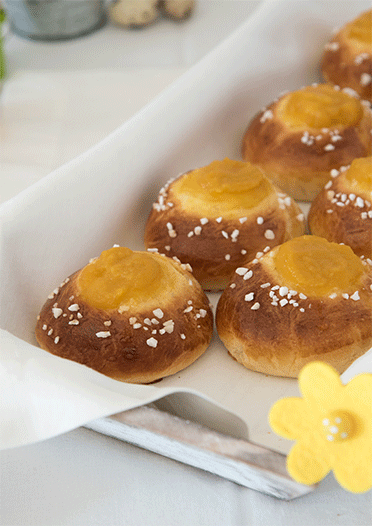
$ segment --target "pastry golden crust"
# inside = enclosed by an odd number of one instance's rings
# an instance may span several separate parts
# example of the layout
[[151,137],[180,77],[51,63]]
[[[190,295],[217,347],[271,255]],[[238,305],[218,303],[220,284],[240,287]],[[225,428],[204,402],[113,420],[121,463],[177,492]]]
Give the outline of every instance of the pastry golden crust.
[[[82,284],[82,273],[87,267],[76,272],[51,294],[41,310],[36,327],[36,337],[40,346],[47,351],[63,358],[78,362],[117,380],[133,383],[148,383],[176,373],[191,364],[204,353],[212,337],[213,325],[213,317],[208,299],[192,275],[178,263],[163,256],[144,253],[165,269],[169,286],[163,284],[160,293],[134,302],[130,301],[113,309],[97,308],[85,299]],[[95,259],[89,264],[94,265]]]
[[342,27],[326,45],[321,63],[321,68],[324,79],[343,88],[348,87],[356,91],[362,99],[372,101],[372,10],[369,10]]
[[[362,101],[348,90],[340,90],[330,85],[321,84],[307,87],[283,95],[255,116],[249,125],[244,135],[242,145],[242,158],[261,168],[274,183],[296,200],[312,201],[328,181],[330,171],[348,165],[354,158],[371,155],[371,137],[372,119],[369,104]],[[292,125],[285,116],[287,111],[291,111],[295,107],[304,112],[297,125]],[[292,103],[291,97],[308,97],[302,101],[298,100]],[[345,99],[338,102],[333,101],[336,97]],[[346,106],[349,102],[351,110]]]
[[249,264],[237,269],[230,284],[221,295],[216,312],[216,325],[219,336],[233,358],[249,369],[276,376],[296,377],[303,366],[313,360],[322,360],[332,365],[341,373],[357,358],[366,352],[372,344],[372,268],[366,263],[362,266],[365,270],[358,287],[352,292],[336,293],[316,297],[293,290],[282,279],[276,269],[275,257],[280,247],[275,247],[255,264]]
[[[267,195],[255,205],[248,208],[241,206],[228,208],[226,193],[221,192],[226,199],[218,204],[212,199],[210,203],[205,202],[197,191],[191,196],[182,190],[182,180],[188,177],[192,172],[187,172],[169,183],[162,188],[150,214],[145,229],[145,246],[179,259],[183,263],[190,264],[194,275],[205,290],[221,290],[225,287],[236,267],[247,261],[255,258],[257,253],[265,251],[293,237],[301,235],[305,232],[305,220],[300,208],[291,198],[276,188],[268,181],[269,190]],[[227,161],[232,164],[245,167],[246,163],[225,160],[212,163],[207,168]],[[233,201],[232,194],[228,194]]]
[[[333,178],[329,180],[325,187],[318,195],[310,207],[308,218],[309,227],[312,234],[323,237],[330,241],[349,245],[358,256],[363,256],[372,260],[372,161],[372,157],[354,160],[350,167],[345,167],[345,170],[333,172]],[[369,189],[365,188],[356,177],[351,178],[347,176],[352,166],[356,169],[359,164],[367,164],[369,169],[369,176],[366,182]]]

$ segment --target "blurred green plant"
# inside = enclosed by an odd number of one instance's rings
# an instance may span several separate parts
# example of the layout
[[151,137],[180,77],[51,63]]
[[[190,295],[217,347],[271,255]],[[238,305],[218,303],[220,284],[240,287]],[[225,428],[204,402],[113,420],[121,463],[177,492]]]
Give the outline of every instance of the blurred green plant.
[[4,52],[3,37],[3,24],[5,20],[6,17],[4,9],[3,10],[0,6],[0,80],[4,79],[6,71],[5,56]]

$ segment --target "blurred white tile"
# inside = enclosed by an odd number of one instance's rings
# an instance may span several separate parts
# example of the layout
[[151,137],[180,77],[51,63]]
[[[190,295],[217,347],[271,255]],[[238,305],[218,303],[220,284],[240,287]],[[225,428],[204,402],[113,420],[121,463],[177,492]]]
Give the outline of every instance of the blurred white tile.
[[48,168],[53,168],[59,157],[59,147],[61,135],[61,122],[48,122],[35,120],[17,120],[5,119],[0,125],[0,163],[10,163],[32,165],[37,165]]
[[[184,72],[186,68],[153,68],[118,70],[44,71],[22,71],[7,79],[0,101],[0,173],[3,186],[6,185],[5,197],[3,192],[0,200],[4,201],[38,179],[38,172],[41,178],[48,173],[94,146],[130,118]],[[14,192],[10,190],[14,183]]]
[[19,72],[5,81],[2,96],[0,100],[1,124],[5,119],[9,122],[14,122],[19,120],[26,121],[53,121],[61,119],[65,111],[65,105],[66,93],[61,84],[60,80],[47,73],[41,72],[26,71]]
[[260,0],[198,0],[193,16],[182,24],[163,18],[150,27],[138,31],[117,27],[109,23],[102,29],[83,38],[60,42],[37,42],[21,38],[9,31],[5,40],[8,74],[0,100],[0,173],[2,185],[7,187],[6,198],[16,194],[26,181],[31,183],[49,172],[95,145],[140,110],[181,74],[231,33],[256,7]]

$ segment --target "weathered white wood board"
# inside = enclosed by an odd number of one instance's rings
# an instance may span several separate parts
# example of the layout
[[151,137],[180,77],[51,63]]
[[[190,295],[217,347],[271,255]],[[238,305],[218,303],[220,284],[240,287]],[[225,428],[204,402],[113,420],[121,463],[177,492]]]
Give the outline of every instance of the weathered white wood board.
[[149,406],[141,407],[100,419],[94,421],[85,426],[90,429],[148,450],[191,466],[202,469],[246,487],[281,499],[288,500],[304,495],[314,490],[314,486],[304,486],[293,480],[286,471],[286,456],[282,454],[241,439],[236,439],[209,429],[196,423],[186,420]]

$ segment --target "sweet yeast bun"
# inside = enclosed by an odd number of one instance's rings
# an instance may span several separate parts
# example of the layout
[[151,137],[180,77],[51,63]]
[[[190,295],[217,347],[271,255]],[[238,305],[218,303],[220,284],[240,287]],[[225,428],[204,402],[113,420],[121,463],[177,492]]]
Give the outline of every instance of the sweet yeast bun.
[[216,325],[219,336],[231,355],[240,363],[249,369],[275,376],[296,377],[303,366],[310,361],[319,360],[329,363],[341,373],[357,358],[366,352],[372,345],[372,267],[355,255],[349,247],[332,243],[316,236],[301,236],[272,249],[254,264],[250,263],[237,269],[230,284],[221,295],[216,312]]
[[204,353],[211,339],[213,328],[213,315],[207,298],[197,281],[184,266],[164,256],[142,252],[135,252],[123,247],[113,247],[65,280],[48,298],[41,310],[36,327],[36,338],[41,347],[52,354],[78,362],[117,380],[133,383],[148,383],[178,372],[191,364]]
[[321,62],[321,69],[324,79],[343,88],[348,87],[356,91],[362,99],[372,101],[372,8],[360,15],[355,19],[344,25],[325,46],[324,53]]
[[246,261],[255,257],[257,252],[265,251],[295,236],[302,235],[305,229],[304,215],[298,205],[284,193],[278,190],[263,174],[260,170],[244,162],[225,159],[186,173],[165,185],[161,190],[147,221],[145,232],[145,246],[149,249],[157,250],[191,265],[194,275],[205,290],[220,290],[225,287],[236,267]]
[[370,104],[358,98],[357,94],[347,89],[343,90],[330,84],[315,84],[283,95],[254,117],[245,132],[242,144],[242,155],[243,159],[259,166],[276,185],[297,200],[312,201],[329,179],[330,171],[349,164],[354,158],[372,155],[372,140],[371,136],[372,120]]
[[372,260],[372,156],[353,160],[350,166],[339,171],[335,170],[332,177],[312,203],[309,211],[308,222],[311,233],[325,238],[330,241],[349,245],[358,256],[363,256]]

